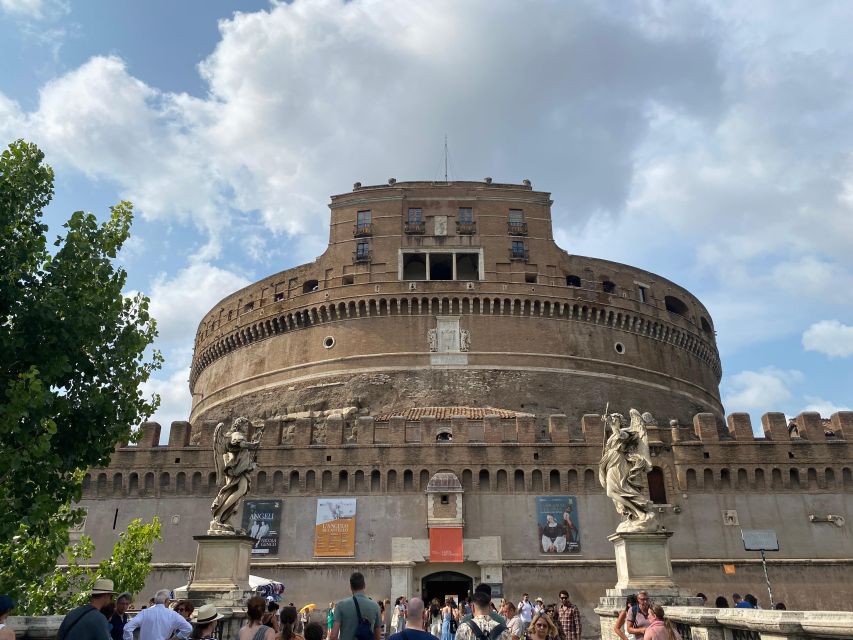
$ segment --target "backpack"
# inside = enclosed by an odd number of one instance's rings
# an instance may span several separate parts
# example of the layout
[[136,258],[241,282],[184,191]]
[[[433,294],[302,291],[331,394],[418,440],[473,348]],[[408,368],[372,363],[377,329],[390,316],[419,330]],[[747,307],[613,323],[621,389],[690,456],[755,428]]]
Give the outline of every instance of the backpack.
[[477,639],[478,640],[497,640],[500,636],[507,628],[505,624],[501,623],[497,625],[487,634],[475,623],[473,619],[466,622],[466,623],[472,631]]
[[373,626],[370,621],[362,617],[359,605],[355,596],[353,596],[353,600],[356,610],[358,622],[354,634],[355,640],[374,640],[374,635]]

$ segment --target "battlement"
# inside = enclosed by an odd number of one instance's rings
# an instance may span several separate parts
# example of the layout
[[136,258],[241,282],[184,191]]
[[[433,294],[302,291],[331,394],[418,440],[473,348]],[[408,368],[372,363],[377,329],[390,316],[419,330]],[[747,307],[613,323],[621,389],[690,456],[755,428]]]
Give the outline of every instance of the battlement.
[[[563,414],[554,414],[541,419],[531,414],[486,408],[452,407],[419,408],[405,413],[375,416],[359,415],[355,406],[343,409],[321,412],[308,411],[265,419],[262,447],[285,447],[289,448],[320,447],[327,448],[384,445],[485,445],[556,444],[601,445],[606,435],[600,414],[584,414],[578,421]],[[711,413],[696,414],[691,425],[670,424],[650,429],[651,444],[671,446],[688,445],[710,446],[733,443],[740,444],[758,442],[766,444],[819,443],[845,443],[853,438],[853,411],[839,411],[826,418],[815,412],[803,412],[793,419],[794,428],[789,424],[783,412],[768,412],[761,417],[764,437],[755,436],[749,413],[729,414],[724,425]],[[120,444],[118,450],[184,449],[188,447],[211,448],[214,424],[210,422],[192,424],[185,421],[172,422],[168,443],[160,446],[161,424],[147,421],[141,425],[141,436],[137,445]]]

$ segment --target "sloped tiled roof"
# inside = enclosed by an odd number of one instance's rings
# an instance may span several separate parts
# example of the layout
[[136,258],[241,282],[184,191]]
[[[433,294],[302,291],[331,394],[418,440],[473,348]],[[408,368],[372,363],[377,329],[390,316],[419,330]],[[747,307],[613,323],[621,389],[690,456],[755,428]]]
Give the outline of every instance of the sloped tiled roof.
[[451,406],[449,407],[416,407],[375,416],[376,422],[388,422],[391,417],[403,417],[408,421],[418,421],[423,417],[430,416],[440,420],[446,420],[460,416],[472,420],[481,420],[488,415],[496,415],[504,419],[513,419],[517,417],[527,417],[533,414],[489,407],[469,407]]

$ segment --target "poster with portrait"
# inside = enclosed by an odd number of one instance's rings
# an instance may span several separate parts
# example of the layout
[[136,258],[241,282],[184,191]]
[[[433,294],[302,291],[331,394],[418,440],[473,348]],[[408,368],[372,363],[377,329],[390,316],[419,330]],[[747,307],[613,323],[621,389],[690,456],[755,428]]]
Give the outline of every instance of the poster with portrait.
[[252,556],[270,556],[278,554],[278,549],[282,501],[278,500],[245,500],[243,507],[242,527],[255,541],[252,551]]
[[319,557],[355,557],[355,532],[356,498],[330,498],[328,499],[318,499],[315,527],[315,533],[314,556]]
[[550,555],[571,554],[580,553],[581,549],[580,540],[580,532],[577,505],[577,498],[573,496],[541,496],[536,498],[537,528],[537,543],[540,553]]

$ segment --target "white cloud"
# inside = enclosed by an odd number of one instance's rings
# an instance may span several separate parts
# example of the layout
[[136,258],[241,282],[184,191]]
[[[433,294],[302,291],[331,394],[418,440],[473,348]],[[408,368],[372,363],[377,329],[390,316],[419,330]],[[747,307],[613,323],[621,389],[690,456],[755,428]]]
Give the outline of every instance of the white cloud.
[[834,358],[837,357],[841,358],[853,356],[853,327],[843,324],[837,320],[823,320],[813,324],[805,330],[802,336],[803,347],[808,351],[816,351]]
[[70,9],[68,2],[65,0],[0,0],[0,11],[17,18],[35,20],[53,19],[69,13]]
[[171,372],[160,371],[159,375],[153,376],[141,386],[141,390],[144,395],[149,396],[156,393],[160,396],[160,405],[156,413],[148,419],[157,422],[162,426],[160,442],[168,442],[169,428],[172,422],[187,420],[191,406],[191,396],[188,382],[192,349],[176,349],[166,355],[165,367]]
[[778,410],[780,406],[787,403],[793,396],[790,386],[802,381],[804,377],[800,371],[794,370],[784,370],[772,367],[768,367],[757,371],[743,371],[728,377],[723,388],[724,404],[728,413],[755,410],[763,412]]
[[815,396],[805,395],[804,398],[808,404],[801,410],[804,412],[818,412],[822,417],[827,418],[837,411],[850,411],[849,407]]
[[159,335],[157,345],[192,345],[198,325],[203,316],[221,299],[237,290],[250,284],[249,280],[237,274],[203,262],[191,264],[180,271],[172,279],[160,274],[151,285],[149,296],[151,300],[150,313],[156,319]]

